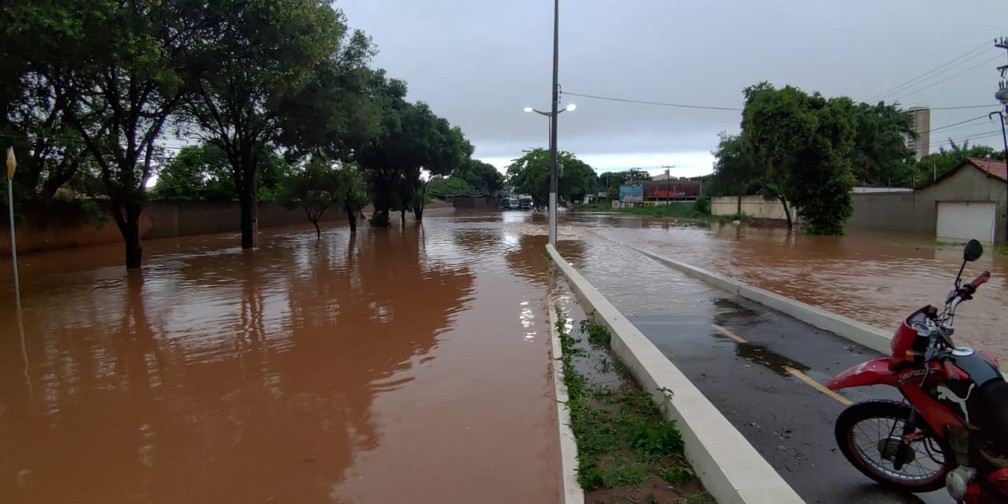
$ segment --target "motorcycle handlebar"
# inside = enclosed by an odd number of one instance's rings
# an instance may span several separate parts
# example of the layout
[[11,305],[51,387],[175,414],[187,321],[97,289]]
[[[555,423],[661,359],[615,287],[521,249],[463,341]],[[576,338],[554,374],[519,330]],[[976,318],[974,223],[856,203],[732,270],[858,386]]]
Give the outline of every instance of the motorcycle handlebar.
[[974,291],[981,285],[985,283],[990,280],[991,275],[989,271],[984,271],[971,282],[967,285],[971,286]]

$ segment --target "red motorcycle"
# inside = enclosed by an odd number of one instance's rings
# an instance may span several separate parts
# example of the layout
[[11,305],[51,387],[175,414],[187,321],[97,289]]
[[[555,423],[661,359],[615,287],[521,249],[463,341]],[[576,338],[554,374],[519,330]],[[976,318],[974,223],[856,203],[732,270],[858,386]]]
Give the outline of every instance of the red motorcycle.
[[870,478],[885,485],[912,492],[928,492],[944,487],[957,502],[971,504],[1008,503],[1008,386],[994,357],[985,352],[956,346],[952,339],[955,312],[960,303],[971,299],[978,287],[990,280],[990,273],[985,271],[970,283],[960,284],[965,262],[977,260],[984,253],[981,244],[971,239],[964,249],[964,261],[942,311],[928,305],[913,313],[900,325],[891,342],[892,355],[859,364],[837,375],[826,385],[832,390],[871,385],[889,385],[899,389],[905,401],[874,400],[851,405],[840,414],[835,425],[835,436],[840,449],[849,462]]

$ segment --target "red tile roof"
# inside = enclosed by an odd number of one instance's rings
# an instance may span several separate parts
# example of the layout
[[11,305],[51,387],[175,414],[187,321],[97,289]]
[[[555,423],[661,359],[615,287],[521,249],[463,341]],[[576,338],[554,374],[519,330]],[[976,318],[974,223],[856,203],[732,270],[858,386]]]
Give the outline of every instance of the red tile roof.
[[1008,174],[1006,174],[1006,165],[1005,161],[996,160],[981,158],[967,158],[967,161],[988,174],[1003,180],[1008,180]]

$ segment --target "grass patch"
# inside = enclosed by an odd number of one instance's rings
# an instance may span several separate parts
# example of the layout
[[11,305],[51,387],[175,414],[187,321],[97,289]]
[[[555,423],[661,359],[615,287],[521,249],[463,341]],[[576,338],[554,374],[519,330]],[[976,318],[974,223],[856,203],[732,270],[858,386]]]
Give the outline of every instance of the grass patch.
[[[569,397],[567,405],[571,415],[571,424],[578,446],[578,481],[594,502],[670,502],[709,503],[714,501],[699,485],[692,469],[683,457],[683,442],[674,422],[667,420],[650,394],[637,386],[627,369],[609,350],[611,336],[605,327],[586,320],[579,323],[577,328],[580,335],[568,334],[561,314],[557,324],[563,356],[563,369]],[[596,384],[579,371],[575,362],[579,359],[595,363],[595,367],[615,370],[620,379],[618,384]]]

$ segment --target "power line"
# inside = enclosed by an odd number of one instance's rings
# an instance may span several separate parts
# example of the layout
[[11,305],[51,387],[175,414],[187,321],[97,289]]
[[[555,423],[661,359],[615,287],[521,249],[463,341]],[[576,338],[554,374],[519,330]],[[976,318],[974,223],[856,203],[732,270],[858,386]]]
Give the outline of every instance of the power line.
[[995,56],[968,68],[962,71],[947,77],[941,80],[924,87],[900,96],[907,97],[938,85],[954,78],[962,75],[976,68],[986,65],[995,60],[1001,58],[1001,54]]
[[987,115],[983,115],[974,118],[939,127],[934,128],[930,129],[927,133],[931,133],[932,132],[950,128],[960,125],[975,121],[989,117]]
[[927,107],[931,110],[955,110],[970,109],[987,108],[996,107],[1001,108],[997,105],[992,104],[988,105],[967,105],[959,106],[937,107]]
[[913,85],[924,80],[928,80],[932,77],[945,72],[950,68],[959,64],[958,62],[964,58],[971,59],[977,55],[969,56],[985,48],[990,48],[990,41],[985,41],[984,43],[940,65],[917,76],[910,80],[871,97],[866,101],[871,102]]
[[956,138],[947,138],[941,141],[932,143],[929,146],[929,150],[942,147],[948,144],[949,141],[958,144],[969,141],[976,140],[980,140],[1002,135],[1000,129],[999,129],[985,133],[977,133]]
[[695,109],[709,110],[728,111],[741,112],[742,108],[737,108],[710,106],[693,105],[639,100],[583,94],[564,91],[563,94],[573,96],[600,100],[620,102],[669,107]]

